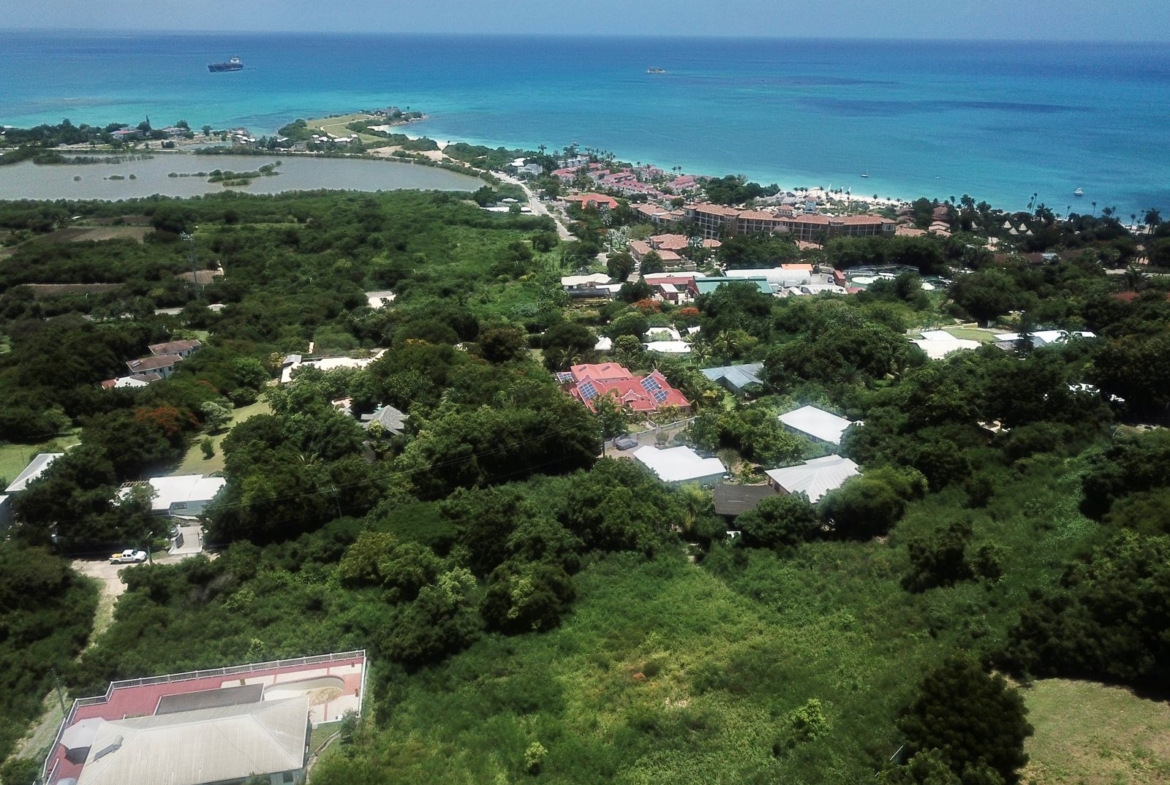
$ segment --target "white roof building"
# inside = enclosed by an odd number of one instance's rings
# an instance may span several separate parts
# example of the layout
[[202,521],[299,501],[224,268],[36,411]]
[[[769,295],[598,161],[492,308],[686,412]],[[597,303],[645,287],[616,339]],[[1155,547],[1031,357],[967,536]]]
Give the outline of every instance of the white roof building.
[[799,409],[780,415],[779,419],[783,424],[791,429],[823,442],[839,445],[843,432],[854,422],[812,406],[806,406]]
[[588,287],[609,284],[611,280],[607,274],[599,273],[595,274],[571,276],[561,277],[561,283],[562,287],[567,288]]
[[396,294],[391,290],[378,290],[376,291],[369,291],[365,293],[369,307],[376,309],[381,309],[395,300]]
[[633,457],[648,467],[664,482],[673,483],[696,482],[703,485],[716,484],[726,472],[726,468],[718,458],[702,458],[691,449],[684,446],[662,449],[647,445],[634,450]]
[[290,355],[285,358],[286,364],[282,370],[281,383],[286,384],[291,381],[293,371],[302,366],[314,367],[326,372],[339,368],[355,368],[360,369],[364,368],[381,357],[385,350],[383,349],[370,358],[352,358],[344,357],[326,358],[314,360],[302,360],[300,355]]
[[735,279],[746,279],[762,277],[773,287],[792,287],[804,284],[821,283],[827,282],[824,275],[815,274],[808,270],[795,270],[777,267],[761,269],[731,269],[724,271],[725,277]]
[[57,458],[61,457],[65,453],[43,453],[36,456],[28,465],[5,490],[5,494],[13,494],[24,490],[28,484],[41,476]]
[[945,331],[938,330],[934,331],[921,331],[922,338],[911,341],[925,352],[931,360],[941,359],[956,351],[971,350],[978,348],[980,342],[967,339],[960,339]]
[[200,785],[211,783],[240,782],[255,774],[263,776],[286,773],[300,773],[305,764],[309,727],[309,697],[300,697],[102,722],[97,730],[84,766],[77,780],[77,785]]
[[[1071,338],[1082,338],[1087,339],[1096,337],[1094,333],[1087,331],[1042,330],[1031,332],[1032,346],[1041,346],[1066,343]],[[1020,333],[1006,333],[994,335],[995,342],[1007,342],[1012,343],[1020,341],[1022,337]]]
[[[146,481],[152,491],[152,512],[162,515],[195,516],[200,514],[226,484],[226,478],[197,475],[179,475],[173,476],[152,478]],[[121,496],[126,497],[134,487],[141,487],[141,483],[128,483],[122,487]]]
[[838,488],[849,478],[859,474],[858,466],[848,458],[832,455],[808,461],[800,465],[767,471],[766,475],[773,486],[785,493],[805,493],[810,502],[816,503],[827,493]]
[[644,344],[645,351],[648,351],[669,354],[687,354],[691,352],[691,346],[687,342],[679,340],[662,340],[660,341],[651,341]]

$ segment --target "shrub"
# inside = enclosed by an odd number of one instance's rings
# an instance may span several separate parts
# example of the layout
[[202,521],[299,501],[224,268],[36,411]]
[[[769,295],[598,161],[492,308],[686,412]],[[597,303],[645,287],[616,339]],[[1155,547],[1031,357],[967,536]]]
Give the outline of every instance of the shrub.
[[897,725],[906,738],[906,750],[913,755],[924,751],[937,750],[953,772],[961,777],[983,766],[990,767],[1008,785],[1019,782],[1018,770],[1028,762],[1028,756],[1024,752],[1024,741],[1034,731],[1026,721],[1027,710],[1021,696],[1000,676],[990,676],[975,662],[964,657],[952,656],[922,680],[917,697],[904,712]]

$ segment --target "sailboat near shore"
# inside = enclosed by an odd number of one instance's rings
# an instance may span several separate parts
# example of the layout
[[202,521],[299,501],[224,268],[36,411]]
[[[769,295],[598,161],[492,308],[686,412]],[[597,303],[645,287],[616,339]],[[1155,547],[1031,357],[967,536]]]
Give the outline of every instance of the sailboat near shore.
[[868,166],[865,171],[865,172],[860,175],[863,178],[869,178],[869,175]]

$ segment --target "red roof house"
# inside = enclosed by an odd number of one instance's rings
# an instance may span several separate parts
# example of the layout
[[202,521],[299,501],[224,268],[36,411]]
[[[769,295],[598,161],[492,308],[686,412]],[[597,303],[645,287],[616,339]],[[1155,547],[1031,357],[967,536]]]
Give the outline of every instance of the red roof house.
[[611,395],[624,407],[639,413],[653,412],[666,407],[689,409],[690,404],[683,394],[671,386],[662,374],[656,371],[644,377],[636,377],[623,367],[614,363],[596,365],[578,365],[571,368],[571,380],[566,383],[566,391],[575,398],[585,404],[591,411],[595,411],[594,402],[600,395]]

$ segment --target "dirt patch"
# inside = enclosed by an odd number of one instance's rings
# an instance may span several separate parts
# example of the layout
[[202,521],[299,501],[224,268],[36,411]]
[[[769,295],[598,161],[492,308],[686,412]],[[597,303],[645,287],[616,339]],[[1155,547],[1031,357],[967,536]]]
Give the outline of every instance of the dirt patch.
[[310,705],[322,705],[341,696],[343,691],[336,687],[328,687],[314,690],[309,693]]
[[119,288],[123,284],[109,283],[90,283],[86,284],[25,284],[33,293],[34,299],[41,299],[76,294],[102,293]]
[[58,230],[49,234],[36,238],[36,242],[51,244],[59,244],[84,241],[104,241],[118,239],[130,239],[142,243],[147,233],[151,231],[150,226],[103,226],[99,227],[72,227]]

